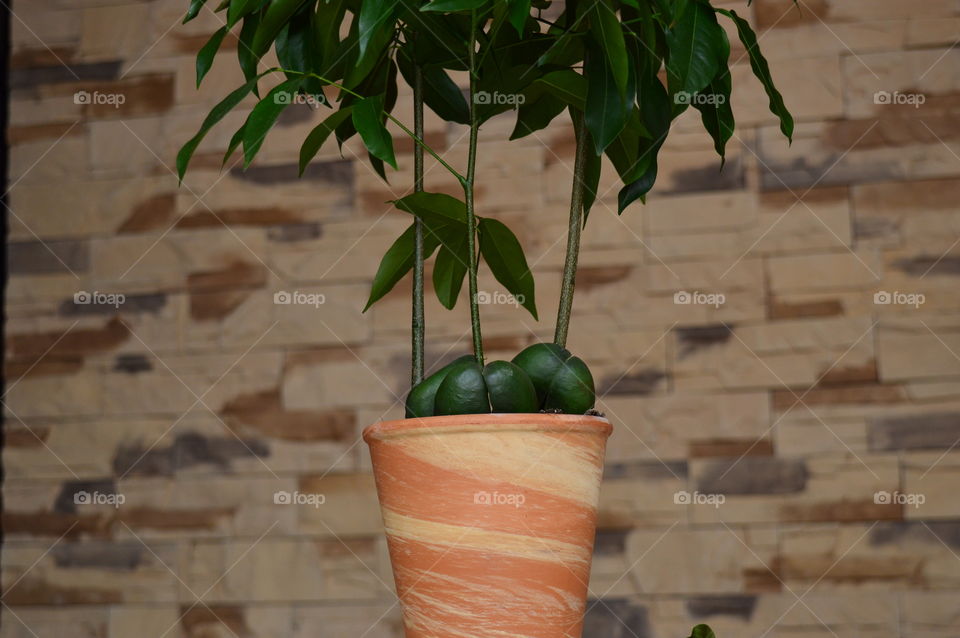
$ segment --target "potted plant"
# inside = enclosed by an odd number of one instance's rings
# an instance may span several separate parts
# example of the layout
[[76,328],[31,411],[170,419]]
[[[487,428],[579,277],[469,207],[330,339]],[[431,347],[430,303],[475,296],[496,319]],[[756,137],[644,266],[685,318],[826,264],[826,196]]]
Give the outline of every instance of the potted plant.
[[[238,26],[238,60],[247,82],[216,105],[176,158],[181,178],[205,133],[252,93],[259,99],[228,146],[225,164],[239,147],[248,166],[281,112],[303,94],[329,115],[306,137],[300,152],[301,172],[331,136],[340,144],[359,134],[374,169],[386,180],[385,165],[397,167],[388,123],[415,140],[413,192],[393,202],[397,209],[413,216],[411,225],[386,252],[374,277],[367,309],[412,271],[412,388],[406,399],[406,419],[370,425],[366,430],[407,636],[579,636],[583,622],[605,445],[612,426],[594,409],[594,384],[587,364],[565,349],[574,293],[581,232],[595,200],[604,155],[622,179],[618,213],[648,193],[657,178],[657,157],[673,121],[693,106],[722,159],[734,127],[729,68],[730,44],[717,15],[731,20],[787,138],[794,128],[749,24],[732,10],[714,8],[705,0],[570,0],[555,9],[548,0],[225,0],[217,7],[227,22],[197,54],[197,82],[208,72],[227,33]],[[510,361],[484,361],[476,272],[482,259],[500,283],[536,318],[534,281],[518,238],[499,220],[478,216],[474,199],[477,143],[482,123],[508,110],[517,110],[513,139],[535,132],[566,111],[570,114],[576,145],[562,286],[554,342],[530,345]],[[444,307],[453,308],[466,280],[474,351],[424,378],[424,262],[434,254],[432,288]],[[423,141],[424,105],[445,120],[470,127],[466,167],[454,168]],[[425,153],[451,173],[462,187],[463,198],[423,190]],[[400,77],[413,88],[414,120],[412,129],[392,115]],[[261,71],[261,60],[272,47],[279,64]],[[195,18],[207,0],[191,0],[186,20]],[[258,87],[271,76],[281,80],[261,96]],[[466,96],[450,73],[465,73]],[[695,637],[713,635],[705,626],[696,627]],[[496,94],[524,99],[490,100]]]

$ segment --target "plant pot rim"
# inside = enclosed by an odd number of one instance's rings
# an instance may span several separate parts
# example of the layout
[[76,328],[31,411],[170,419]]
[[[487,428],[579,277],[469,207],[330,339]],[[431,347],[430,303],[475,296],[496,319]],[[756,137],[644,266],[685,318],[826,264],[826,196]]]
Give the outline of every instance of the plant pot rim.
[[367,444],[373,441],[403,435],[437,434],[439,429],[445,432],[492,431],[547,431],[564,432],[577,431],[602,435],[605,439],[612,431],[612,425],[606,418],[587,415],[532,413],[487,413],[481,414],[452,415],[412,418],[379,422],[365,428],[362,435]]

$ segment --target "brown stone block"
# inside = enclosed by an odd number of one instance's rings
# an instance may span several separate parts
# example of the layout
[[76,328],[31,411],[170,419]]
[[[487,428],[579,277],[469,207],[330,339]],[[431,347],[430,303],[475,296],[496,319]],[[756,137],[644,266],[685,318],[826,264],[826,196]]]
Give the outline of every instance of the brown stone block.
[[302,217],[294,211],[284,208],[276,206],[260,208],[229,208],[217,210],[211,210],[201,209],[181,217],[177,222],[176,227],[182,229],[231,226],[269,226],[294,223],[302,221]]
[[86,355],[110,350],[125,342],[130,336],[129,327],[118,317],[114,317],[100,328],[76,328],[68,332],[60,331],[15,334],[7,336],[8,357],[19,359],[36,357],[45,354],[49,357],[57,357],[75,355]]
[[804,2],[802,7],[792,0],[756,0],[754,12],[757,29],[767,29],[775,26],[779,28],[789,28],[804,24],[817,23],[829,17],[830,5],[829,0],[808,0]]
[[117,229],[116,233],[137,233],[151,230],[164,229],[169,226],[176,212],[177,203],[176,198],[176,193],[160,193],[149,197],[137,203],[129,215]]
[[33,576],[26,576],[5,592],[4,598],[8,605],[100,605],[115,604],[123,602],[124,598],[122,591],[115,589],[101,589],[94,586],[72,587],[59,585]]
[[773,441],[764,437],[763,439],[721,439],[691,440],[689,446],[689,457],[694,458],[727,457],[756,456],[774,456],[774,450]]
[[85,134],[86,130],[84,126],[73,123],[60,123],[55,122],[50,123],[15,126],[10,126],[7,130],[7,143],[12,147],[25,143],[41,140],[47,140],[54,141],[66,136],[81,136]]
[[826,299],[797,302],[793,303],[782,299],[774,295],[770,295],[768,303],[768,315],[771,320],[813,317],[820,317],[843,316],[844,308],[842,302],[836,299]]
[[902,506],[894,503],[886,504],[878,504],[872,500],[854,501],[843,500],[835,502],[794,503],[786,503],[781,506],[779,514],[780,520],[790,522],[843,522],[889,520],[903,520]]
[[786,410],[801,401],[805,404],[813,406],[824,405],[892,404],[906,402],[908,398],[902,385],[881,385],[877,384],[865,385],[850,384],[837,387],[815,388],[795,393],[784,390],[774,390],[772,396],[774,410]]
[[172,75],[162,74],[150,74],[128,78],[115,82],[98,84],[95,89],[98,93],[123,95],[122,104],[100,103],[92,101],[84,106],[84,115],[89,118],[131,117],[163,113],[171,109],[174,103],[174,80]]
[[286,410],[282,407],[279,389],[272,389],[239,396],[227,402],[220,413],[228,423],[236,423],[252,427],[264,436],[289,441],[309,442],[316,441],[344,441],[353,437],[356,431],[356,413],[351,409],[334,409],[323,411],[295,410]]
[[917,583],[921,578],[923,559],[919,557],[885,556],[873,557],[853,554],[841,557],[814,555],[780,556],[779,567],[780,575],[785,580],[797,580],[807,582],[818,582],[856,584],[872,582],[888,582]]

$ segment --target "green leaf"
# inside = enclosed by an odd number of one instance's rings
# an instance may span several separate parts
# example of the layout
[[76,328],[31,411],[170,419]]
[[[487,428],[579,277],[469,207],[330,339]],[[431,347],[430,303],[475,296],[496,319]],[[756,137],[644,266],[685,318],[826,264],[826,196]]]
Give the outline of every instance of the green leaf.
[[[423,78],[423,95],[425,104],[445,121],[465,124],[469,124],[469,108],[462,92],[442,67],[423,67],[421,70]],[[414,63],[405,49],[401,49],[397,57],[399,68],[401,73],[409,85],[413,87],[415,80],[415,70]]]
[[753,72],[763,85],[768,97],[770,111],[779,118],[781,131],[792,144],[792,136],[794,128],[794,121],[773,81],[767,61],[761,53],[756,35],[747,21],[737,15],[735,11],[722,9],[718,9],[717,11],[731,18],[735,23],[739,36],[747,51]]
[[715,14],[706,4],[699,1],[691,1],[687,6],[683,14],[677,18],[676,25],[667,32],[666,40],[669,51],[669,58],[666,67],[671,96],[682,92],[691,95],[703,89],[715,76],[718,70],[722,53],[722,43],[723,31],[717,22]]
[[201,10],[208,0],[191,0],[188,10],[181,24],[185,24],[196,18]]
[[398,0],[363,0],[360,4],[360,10],[358,19],[359,49],[359,59],[362,60],[366,54],[370,43],[375,33],[388,26],[393,26],[388,24],[393,15],[393,11]]
[[672,119],[672,112],[670,99],[657,76],[647,76],[639,86],[640,110],[643,122],[651,137],[640,137],[639,142],[638,155],[636,163],[637,177],[628,181],[618,194],[618,213],[622,213],[628,205],[638,199],[645,200],[646,195],[654,185],[658,172],[657,156],[669,132]]
[[595,153],[599,155],[613,142],[625,125],[632,109],[632,95],[629,102],[624,99],[624,95],[618,88],[610,68],[600,49],[594,45],[589,49],[584,72],[588,82],[585,114],[587,126],[594,144]]
[[716,638],[714,631],[706,624],[699,624],[694,627],[689,638]]
[[628,58],[625,41],[620,21],[617,16],[611,0],[590,0],[593,4],[593,10],[591,14],[591,34],[598,50],[607,60],[618,90],[622,94],[626,94],[629,74]]
[[426,12],[453,12],[470,10],[480,8],[487,0],[433,0],[419,10]]
[[585,96],[587,92],[587,80],[581,75],[572,70],[566,69],[552,72],[535,81],[535,84],[542,84],[544,89],[568,105],[581,110],[585,108]]
[[227,32],[227,27],[223,27],[216,31],[198,53],[196,60],[197,87],[199,87],[203,78],[212,66],[215,57]]
[[231,0],[227,12],[227,21],[226,28],[229,30],[242,18],[255,9],[261,2],[261,0]]
[[352,113],[352,121],[367,149],[372,156],[389,164],[396,170],[397,165],[394,153],[392,137],[387,130],[383,122],[383,96],[376,96],[358,100],[354,105]]
[[530,312],[534,319],[538,319],[535,301],[535,288],[533,276],[527,264],[520,242],[510,229],[497,219],[481,218],[478,225],[480,234],[480,252],[497,280]]
[[315,31],[316,41],[318,50],[316,64],[318,74],[323,76],[336,75],[331,73],[331,68],[337,61],[336,51],[340,41],[339,35],[342,22],[345,15],[345,0],[331,0],[317,3],[315,10],[315,23],[313,27]]
[[301,148],[299,158],[299,175],[302,176],[308,164],[315,156],[330,135],[336,128],[341,123],[347,119],[350,115],[352,107],[346,106],[341,108],[329,116],[320,124],[313,129],[307,136]]
[[269,5],[253,39],[252,52],[258,60],[265,54],[276,37],[305,0],[272,0]]
[[177,155],[176,161],[179,180],[182,181],[191,159],[197,147],[211,128],[218,123],[249,94],[260,77],[274,70],[271,68],[232,92],[223,100],[213,107],[203,122],[198,132],[182,146]]
[[509,21],[521,37],[524,35],[524,29],[526,22],[529,17],[531,0],[509,0]]
[[560,99],[550,94],[543,94],[533,102],[525,102],[519,107],[517,119],[514,129],[510,136],[510,140],[518,139],[544,128],[549,125],[551,121],[565,109],[567,105]]
[[704,90],[695,95],[693,107],[700,111],[703,125],[714,141],[715,150],[722,159],[721,169],[725,160],[725,145],[734,132],[735,120],[730,101],[732,88],[732,79],[727,66],[727,61],[729,57],[729,43],[724,35],[726,55],[717,75]]
[[468,267],[469,260],[468,237],[464,227],[459,225],[455,225],[451,228],[447,228],[440,232],[441,245],[433,268],[433,284],[436,295],[443,306],[449,310],[455,307]]
[[221,171],[226,165],[226,164],[242,142],[245,124],[236,131],[229,142],[227,151],[225,152],[221,166]]
[[239,65],[244,74],[245,79],[249,80],[255,76],[259,60],[252,50],[253,38],[256,32],[260,22],[260,12],[255,12],[245,17],[242,26],[238,39],[238,45],[237,52]]
[[[389,292],[413,267],[415,258],[415,224],[412,224],[389,248],[382,259],[372,283],[371,290],[368,300],[363,310],[364,313],[377,301]],[[439,240],[434,236],[424,232],[424,247],[423,252],[425,260],[431,255],[439,244]]]
[[244,168],[249,166],[262,144],[269,130],[274,124],[282,111],[291,104],[304,80],[301,76],[285,81],[275,87],[264,96],[253,109],[249,115],[244,126],[243,146],[244,150]]
[[637,179],[623,187],[618,194],[618,213],[622,213],[626,208],[630,204],[638,199],[643,200],[655,183],[657,175],[658,167],[656,162],[652,162],[648,167],[645,173]]
[[442,193],[416,192],[393,202],[398,209],[415,215],[421,219],[428,225],[432,227],[438,227],[454,222],[466,226],[466,208],[465,203],[454,197]]
[[613,142],[607,148],[605,152],[624,183],[628,183],[638,178],[646,169],[645,161],[640,154],[641,139],[649,136],[641,121],[639,110],[635,108],[631,113],[624,128]]

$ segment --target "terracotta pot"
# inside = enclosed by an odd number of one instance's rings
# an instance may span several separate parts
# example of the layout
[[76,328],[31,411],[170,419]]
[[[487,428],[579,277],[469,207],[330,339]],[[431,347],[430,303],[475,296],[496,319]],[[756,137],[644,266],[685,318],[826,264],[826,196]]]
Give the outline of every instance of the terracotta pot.
[[435,417],[378,423],[365,429],[363,436],[370,448],[383,519],[407,638],[489,638],[496,635],[518,638],[580,638],[595,534],[597,504],[606,440],[612,428],[607,419],[585,416],[542,414],[483,414]]

